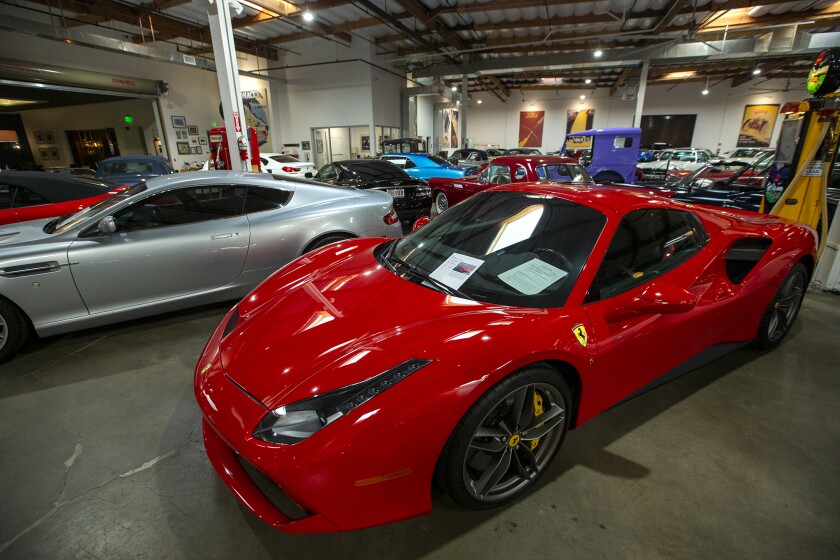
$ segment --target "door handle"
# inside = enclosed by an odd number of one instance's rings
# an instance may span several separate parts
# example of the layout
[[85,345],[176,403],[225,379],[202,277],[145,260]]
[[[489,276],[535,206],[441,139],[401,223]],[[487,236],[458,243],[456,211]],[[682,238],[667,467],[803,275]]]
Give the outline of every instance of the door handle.
[[211,240],[214,240],[228,238],[233,237],[234,233],[227,233],[223,234],[211,235]]

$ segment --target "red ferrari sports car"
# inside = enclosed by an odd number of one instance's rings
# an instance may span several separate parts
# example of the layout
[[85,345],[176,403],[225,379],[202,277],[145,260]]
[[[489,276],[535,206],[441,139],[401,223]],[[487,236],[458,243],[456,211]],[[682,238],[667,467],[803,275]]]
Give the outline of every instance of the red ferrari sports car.
[[477,175],[457,179],[449,178],[434,178],[427,180],[431,188],[436,213],[442,212],[451,206],[487,189],[500,185],[515,183],[548,181],[587,184],[595,183],[584,167],[578,164],[577,159],[555,156],[539,156],[519,155],[498,157],[480,168]]
[[53,217],[75,213],[115,193],[128,187],[128,184],[117,188],[114,184],[79,176],[39,171],[33,172],[5,172],[0,175],[0,225]]
[[205,449],[219,476],[241,502],[264,521],[287,532],[343,531],[383,524],[430,512],[432,481],[438,481],[464,507],[482,509],[506,504],[526,493],[554,459],[567,432],[620,401],[738,345],[753,341],[766,349],[779,345],[796,317],[815,262],[815,231],[768,215],[689,205],[634,191],[601,187],[528,184],[499,187],[468,199],[401,240],[353,239],[333,244],[299,258],[269,278],[229,312],[206,345],[195,370],[194,390],[202,412]]

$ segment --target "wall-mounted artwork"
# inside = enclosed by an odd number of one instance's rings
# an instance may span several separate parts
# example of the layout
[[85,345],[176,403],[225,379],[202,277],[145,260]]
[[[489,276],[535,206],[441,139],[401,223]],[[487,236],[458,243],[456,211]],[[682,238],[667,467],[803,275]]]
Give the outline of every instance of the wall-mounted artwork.
[[191,136],[195,136],[199,135],[199,131],[198,126],[190,125],[186,128],[188,129],[188,134]]
[[253,128],[256,132],[259,146],[261,151],[269,152],[273,151],[271,145],[269,134],[270,125],[269,120],[267,104],[267,90],[263,89],[256,89],[254,90],[241,91],[245,119],[247,126]]
[[44,133],[40,131],[34,131],[33,135],[37,144],[45,144],[46,142],[44,137]]
[[50,160],[50,152],[48,148],[39,148],[40,158],[43,160]]
[[199,144],[202,145],[207,145],[208,143],[208,139],[205,137],[199,137]]
[[545,111],[522,111],[520,114],[520,120],[518,142],[518,147],[541,147],[543,139],[543,127],[545,115]]
[[370,149],[370,136],[368,135],[365,135],[361,136],[361,149],[365,151],[369,151]]
[[177,149],[177,151],[179,155],[188,155],[191,153],[190,150],[190,146],[188,142],[178,142],[176,143]]
[[48,144],[53,144],[55,143],[55,139],[53,135],[52,131],[45,131],[43,134],[45,143]]
[[172,126],[175,128],[186,128],[187,124],[186,123],[186,118],[183,116],[175,116],[171,116]]
[[567,111],[567,118],[566,135],[592,129],[594,121],[594,109],[585,109],[580,111],[570,110]]
[[311,150],[311,142],[309,141],[301,141],[301,149],[304,150]]
[[769,147],[773,131],[780,106],[777,103],[773,105],[749,105],[745,106],[744,114],[741,120],[742,125],[739,132],[736,147]]
[[322,139],[316,139],[316,149],[317,153],[323,153],[323,143]]
[[[442,131],[441,148],[459,148],[458,137],[458,111],[454,109],[443,109],[442,114]],[[385,140],[389,137],[385,136]]]
[[50,147],[49,150],[51,160],[60,160],[61,158],[59,150],[57,147]]

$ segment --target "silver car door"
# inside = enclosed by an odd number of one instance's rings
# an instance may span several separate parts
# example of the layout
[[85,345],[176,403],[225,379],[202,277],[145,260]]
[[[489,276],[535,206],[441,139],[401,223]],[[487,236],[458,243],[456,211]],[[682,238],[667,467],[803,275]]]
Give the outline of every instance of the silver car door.
[[71,272],[82,298],[92,314],[132,306],[143,305],[170,298],[176,298],[221,288],[239,278],[247,255],[250,236],[248,221],[243,212],[245,186],[190,186],[152,195],[116,212],[113,217],[116,225],[115,233],[104,234],[93,228],[83,232],[68,250]]

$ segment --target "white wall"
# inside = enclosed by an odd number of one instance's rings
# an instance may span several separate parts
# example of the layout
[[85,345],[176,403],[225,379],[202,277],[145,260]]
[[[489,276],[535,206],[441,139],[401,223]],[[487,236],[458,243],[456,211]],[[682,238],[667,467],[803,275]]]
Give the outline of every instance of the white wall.
[[[474,138],[477,144],[499,144],[505,147],[514,147],[518,143],[519,111],[545,111],[542,151],[556,151],[565,137],[567,110],[594,109],[593,128],[623,127],[631,126],[637,100],[622,100],[619,94],[610,98],[608,89],[598,89],[593,96],[591,90],[550,92],[544,91],[513,91],[506,104],[485,93],[474,95],[469,107],[468,137]],[[779,92],[765,93],[749,89],[754,87],[783,88],[787,80],[772,80],[757,86],[749,83],[731,90],[727,81],[712,88],[706,97],[700,94],[704,84],[687,83],[676,86],[649,86],[642,115],[697,114],[692,145],[716,150],[719,142],[722,152],[735,147],[745,106],[753,104],[779,104],[808,97],[803,86],[786,93]],[[782,119],[778,118],[770,145],[775,145]],[[579,98],[581,94],[588,96],[582,104]],[[475,103],[480,97],[482,104]]]
[[416,96],[417,126],[417,136],[430,139],[430,144],[433,137],[434,131],[433,123],[434,111],[434,105],[438,97],[432,95]]

